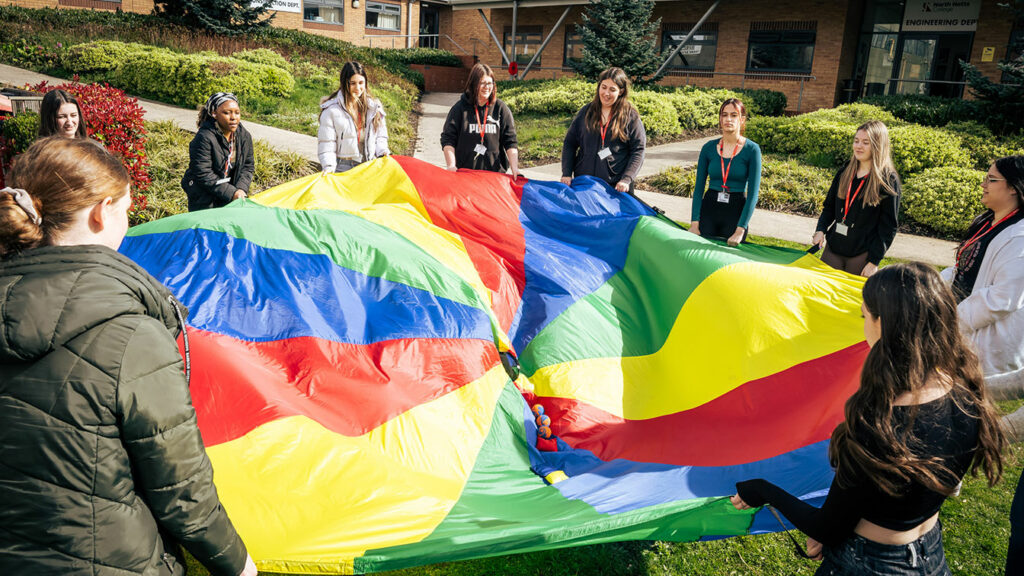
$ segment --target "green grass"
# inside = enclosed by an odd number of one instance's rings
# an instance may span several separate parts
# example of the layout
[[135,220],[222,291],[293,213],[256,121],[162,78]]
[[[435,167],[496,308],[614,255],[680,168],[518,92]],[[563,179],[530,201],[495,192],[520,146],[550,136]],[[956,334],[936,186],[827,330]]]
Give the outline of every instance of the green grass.
[[515,117],[515,123],[520,156],[520,166],[524,168],[560,162],[562,147],[565,135],[572,120],[572,116],[564,117],[556,117],[534,114],[523,114]]

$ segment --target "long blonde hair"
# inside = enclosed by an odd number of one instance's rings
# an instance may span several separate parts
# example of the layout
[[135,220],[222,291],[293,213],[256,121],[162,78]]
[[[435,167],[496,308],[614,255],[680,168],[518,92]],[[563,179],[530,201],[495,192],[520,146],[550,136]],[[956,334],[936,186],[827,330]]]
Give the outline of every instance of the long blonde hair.
[[[857,132],[864,131],[867,135],[870,143],[871,157],[871,166],[862,196],[864,206],[877,206],[881,201],[881,189],[892,196],[897,194],[891,180],[898,177],[891,155],[891,146],[887,128],[881,121],[873,120],[858,127]],[[845,198],[859,167],[859,161],[851,154],[851,158],[841,177],[838,193],[838,198]]]
[[613,139],[626,140],[626,128],[632,117],[631,111],[637,110],[629,100],[630,84],[627,74],[620,68],[612,67],[603,71],[598,79],[594,97],[589,107],[586,118],[586,125],[591,132],[599,134],[601,129],[602,104],[600,98],[600,85],[605,80],[611,80],[617,85],[620,91],[618,98],[612,106],[609,131]]

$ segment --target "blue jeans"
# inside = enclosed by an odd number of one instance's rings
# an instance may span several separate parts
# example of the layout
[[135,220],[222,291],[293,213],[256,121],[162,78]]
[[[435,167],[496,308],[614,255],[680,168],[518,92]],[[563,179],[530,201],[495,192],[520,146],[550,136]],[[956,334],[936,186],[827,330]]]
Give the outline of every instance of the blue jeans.
[[816,572],[816,576],[950,576],[951,572],[947,566],[942,543],[941,524],[937,522],[936,526],[916,541],[905,545],[887,545],[874,542],[857,535],[852,536],[838,546],[825,548],[823,562]]

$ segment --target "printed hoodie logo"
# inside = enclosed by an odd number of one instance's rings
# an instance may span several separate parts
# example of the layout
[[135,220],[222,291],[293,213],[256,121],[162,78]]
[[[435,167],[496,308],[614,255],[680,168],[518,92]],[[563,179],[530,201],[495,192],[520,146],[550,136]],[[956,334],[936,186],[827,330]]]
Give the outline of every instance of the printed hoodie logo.
[[[485,123],[485,134],[497,134],[500,126],[500,121],[493,116],[487,116]],[[479,126],[472,116],[468,128],[468,134],[480,134]]]

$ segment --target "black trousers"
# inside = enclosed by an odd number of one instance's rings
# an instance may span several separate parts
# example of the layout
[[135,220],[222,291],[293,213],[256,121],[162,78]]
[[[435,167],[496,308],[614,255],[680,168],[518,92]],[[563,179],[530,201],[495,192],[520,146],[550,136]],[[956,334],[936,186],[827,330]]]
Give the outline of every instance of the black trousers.
[[[738,225],[740,217],[746,203],[746,194],[736,192],[730,193],[728,203],[718,201],[718,191],[707,190],[704,195],[701,206],[701,216],[699,222],[700,236],[707,238],[727,239],[732,236]],[[745,231],[741,241],[745,241],[747,237],[747,231]]]

